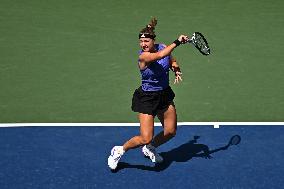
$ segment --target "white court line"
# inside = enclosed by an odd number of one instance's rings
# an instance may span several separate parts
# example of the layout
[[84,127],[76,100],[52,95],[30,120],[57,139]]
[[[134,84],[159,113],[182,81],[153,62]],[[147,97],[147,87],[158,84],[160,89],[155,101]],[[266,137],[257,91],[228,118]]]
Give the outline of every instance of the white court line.
[[[0,123],[0,127],[25,127],[44,126],[93,126],[104,126],[102,127],[109,126],[138,126],[141,124],[137,123]],[[178,122],[178,126],[182,126],[180,125],[187,126],[193,125],[198,126],[205,126],[203,125],[210,126],[214,126],[214,128],[219,128],[220,126],[233,125],[241,126],[242,125],[248,125],[265,126],[263,125],[271,126],[275,125],[284,126],[284,122]],[[156,123],[153,125],[157,126],[161,126],[161,123]]]

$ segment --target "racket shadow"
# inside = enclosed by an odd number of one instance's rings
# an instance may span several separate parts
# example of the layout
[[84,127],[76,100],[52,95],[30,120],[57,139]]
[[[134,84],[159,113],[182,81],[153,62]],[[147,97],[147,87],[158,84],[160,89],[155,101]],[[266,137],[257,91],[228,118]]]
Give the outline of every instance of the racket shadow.
[[214,149],[210,150],[208,146],[204,144],[198,144],[196,140],[200,138],[200,136],[194,136],[194,139],[187,142],[169,151],[160,153],[164,160],[163,162],[159,164],[155,164],[155,166],[137,165],[130,164],[125,162],[119,162],[117,169],[112,172],[117,172],[123,169],[129,168],[133,168],[142,170],[158,172],[166,170],[173,162],[186,162],[192,159],[193,158],[199,157],[209,159],[213,157],[209,154],[212,154],[222,150],[226,150],[231,146],[230,143],[224,146]]

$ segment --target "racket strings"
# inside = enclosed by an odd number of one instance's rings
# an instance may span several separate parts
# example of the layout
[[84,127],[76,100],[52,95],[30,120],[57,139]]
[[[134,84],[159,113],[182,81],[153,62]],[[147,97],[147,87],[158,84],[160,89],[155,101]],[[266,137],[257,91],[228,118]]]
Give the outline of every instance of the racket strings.
[[209,55],[210,53],[210,49],[208,44],[205,38],[202,34],[198,32],[194,32],[192,37],[189,41],[189,43],[191,43],[204,55]]
[[194,40],[194,42],[197,48],[201,50],[199,51],[201,51],[206,54],[210,54],[210,50],[208,46],[206,41],[203,36],[198,33],[195,33]]
[[196,42],[195,42],[199,49],[200,49],[205,53],[207,53],[209,49],[207,46],[206,42],[204,40],[201,36],[197,35],[195,38]]

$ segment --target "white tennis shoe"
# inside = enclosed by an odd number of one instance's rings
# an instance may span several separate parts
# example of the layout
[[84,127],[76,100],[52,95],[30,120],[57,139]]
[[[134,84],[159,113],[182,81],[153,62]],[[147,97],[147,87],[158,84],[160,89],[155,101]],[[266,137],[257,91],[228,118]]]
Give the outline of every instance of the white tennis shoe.
[[144,145],[142,149],[142,151],[145,156],[150,158],[150,160],[154,163],[162,163],[163,161],[163,160],[162,156],[157,153],[155,147],[150,144],[146,145]]
[[111,155],[108,158],[108,166],[111,167],[109,168],[113,170],[117,168],[118,163],[122,156],[125,152],[123,149],[123,146],[114,146],[111,151]]

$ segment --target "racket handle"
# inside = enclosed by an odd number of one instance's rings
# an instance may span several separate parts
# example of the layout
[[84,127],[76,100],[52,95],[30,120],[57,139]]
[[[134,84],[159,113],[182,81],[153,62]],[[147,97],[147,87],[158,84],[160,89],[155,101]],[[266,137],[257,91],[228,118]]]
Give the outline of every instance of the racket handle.
[[195,33],[193,33],[191,38],[189,39],[188,43],[193,43],[194,45]]
[[192,41],[192,39],[190,39],[189,38],[188,43],[191,43]]

